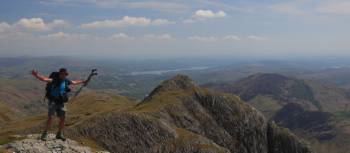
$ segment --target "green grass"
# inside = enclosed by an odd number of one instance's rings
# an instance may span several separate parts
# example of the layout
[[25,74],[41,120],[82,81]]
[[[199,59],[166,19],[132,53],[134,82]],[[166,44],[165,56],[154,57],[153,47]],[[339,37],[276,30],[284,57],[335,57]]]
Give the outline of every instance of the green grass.
[[0,145],[2,145],[10,143],[15,141],[24,139],[24,137],[17,137],[11,136],[8,136],[4,137],[0,137]]

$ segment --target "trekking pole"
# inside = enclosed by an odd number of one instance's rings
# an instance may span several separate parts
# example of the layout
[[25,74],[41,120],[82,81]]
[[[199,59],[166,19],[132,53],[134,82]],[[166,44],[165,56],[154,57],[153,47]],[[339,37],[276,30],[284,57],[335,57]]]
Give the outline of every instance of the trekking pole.
[[83,88],[87,86],[87,85],[90,81],[92,77],[98,75],[97,70],[98,69],[92,69],[90,74],[87,79],[85,84],[80,87],[78,91],[74,94],[73,98],[77,97],[79,95]]

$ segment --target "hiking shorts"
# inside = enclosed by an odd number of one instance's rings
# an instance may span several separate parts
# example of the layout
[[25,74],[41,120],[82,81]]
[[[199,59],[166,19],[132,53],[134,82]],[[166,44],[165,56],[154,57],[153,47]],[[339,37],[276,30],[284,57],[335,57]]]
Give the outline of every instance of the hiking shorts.
[[57,114],[57,117],[65,117],[66,113],[66,108],[64,104],[65,103],[58,103],[53,101],[49,101],[48,108],[48,116],[52,116],[56,114]]

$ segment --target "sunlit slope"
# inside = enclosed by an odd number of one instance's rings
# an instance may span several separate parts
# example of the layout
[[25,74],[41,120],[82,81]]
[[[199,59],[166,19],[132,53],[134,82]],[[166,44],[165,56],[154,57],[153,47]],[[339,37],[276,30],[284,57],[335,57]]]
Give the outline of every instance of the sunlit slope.
[[[0,106],[5,109],[0,109],[0,113],[9,115],[9,119],[12,120],[19,119],[26,116],[35,115],[42,113],[46,110],[46,105],[43,101],[44,95],[44,88],[45,84],[37,82],[33,80],[8,79],[0,78]],[[6,111],[14,112],[9,114],[4,112]]]

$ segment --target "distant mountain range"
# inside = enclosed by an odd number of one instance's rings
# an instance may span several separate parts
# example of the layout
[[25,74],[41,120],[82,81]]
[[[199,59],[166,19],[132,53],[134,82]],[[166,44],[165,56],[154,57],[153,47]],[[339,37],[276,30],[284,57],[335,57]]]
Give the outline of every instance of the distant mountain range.
[[278,74],[264,73],[259,73],[254,75],[249,76],[238,81],[206,84],[204,86],[220,91],[234,94],[239,96],[243,99],[264,112],[266,116],[270,117],[285,105],[289,103],[299,103],[304,106],[307,110],[316,110],[330,112],[337,112],[346,110],[347,105],[350,104],[350,100],[348,91],[331,85],[323,84],[314,81],[302,80]]

